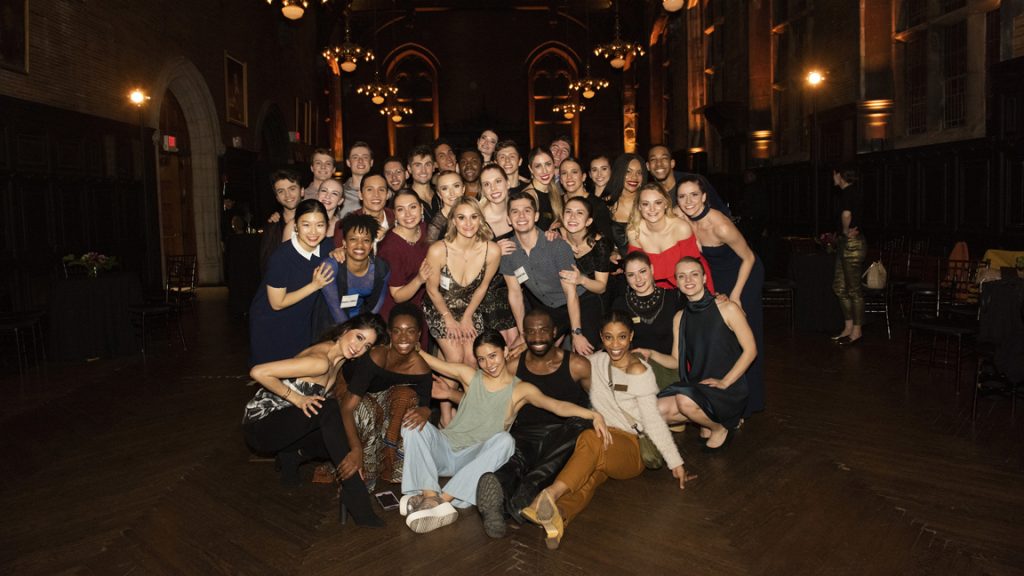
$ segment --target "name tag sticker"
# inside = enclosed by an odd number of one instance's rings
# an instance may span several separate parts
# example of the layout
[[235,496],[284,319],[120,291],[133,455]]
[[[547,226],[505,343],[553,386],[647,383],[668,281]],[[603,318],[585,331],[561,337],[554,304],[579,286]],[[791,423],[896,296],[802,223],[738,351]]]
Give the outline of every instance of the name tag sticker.
[[638,316],[636,316],[632,318],[632,322],[635,324],[640,324],[641,322],[641,318]]
[[515,276],[518,283],[522,284],[529,280],[529,277],[524,267],[520,267],[514,271]]
[[615,384],[613,388],[615,390],[613,391],[622,392],[627,392],[629,388],[629,386],[625,384]]
[[342,296],[340,306],[343,309],[355,307],[357,305],[359,296],[358,294],[348,294]]
[[449,290],[451,285],[451,278],[443,275],[439,277],[440,288],[444,290]]

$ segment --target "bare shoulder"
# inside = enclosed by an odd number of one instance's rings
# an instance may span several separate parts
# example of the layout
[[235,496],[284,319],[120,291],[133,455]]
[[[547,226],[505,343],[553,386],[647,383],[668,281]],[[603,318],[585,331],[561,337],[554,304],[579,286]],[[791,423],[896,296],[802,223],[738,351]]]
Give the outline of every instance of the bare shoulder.
[[589,377],[591,373],[591,362],[585,357],[575,352],[568,352],[570,355],[570,371],[574,379],[577,380],[584,378]]
[[630,354],[630,358],[631,360],[625,371],[629,375],[637,375],[645,373],[649,368],[640,361],[634,354]]

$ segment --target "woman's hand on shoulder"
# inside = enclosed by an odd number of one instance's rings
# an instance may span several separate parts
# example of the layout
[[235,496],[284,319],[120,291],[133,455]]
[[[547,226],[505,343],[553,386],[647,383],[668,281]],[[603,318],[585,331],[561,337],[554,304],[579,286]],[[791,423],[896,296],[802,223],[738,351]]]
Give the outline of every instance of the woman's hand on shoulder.
[[334,281],[334,270],[326,263],[322,263],[313,271],[312,282],[317,289],[323,288]]
[[496,243],[499,249],[502,256],[506,256],[512,254],[516,248],[515,243],[511,238],[506,238],[497,241]]
[[643,359],[645,361],[650,361],[651,350],[647,348],[636,348],[631,351],[635,356]]

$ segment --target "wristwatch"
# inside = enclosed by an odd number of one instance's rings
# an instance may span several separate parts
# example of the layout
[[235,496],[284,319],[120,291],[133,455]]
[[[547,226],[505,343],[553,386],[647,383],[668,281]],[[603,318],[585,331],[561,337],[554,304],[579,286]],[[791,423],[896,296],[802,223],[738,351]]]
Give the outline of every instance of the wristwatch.
[[578,327],[572,330],[572,334],[575,335],[581,335],[584,333],[583,332],[582,328]]

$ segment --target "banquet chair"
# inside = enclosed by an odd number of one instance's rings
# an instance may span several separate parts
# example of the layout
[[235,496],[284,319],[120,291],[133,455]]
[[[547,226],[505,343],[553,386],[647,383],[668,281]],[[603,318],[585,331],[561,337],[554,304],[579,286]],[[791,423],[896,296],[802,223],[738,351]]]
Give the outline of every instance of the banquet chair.
[[976,419],[978,399],[981,395],[997,394],[1009,397],[1011,402],[1011,420],[1015,420],[1016,400],[1024,382],[1024,281],[1015,279],[1001,282],[987,282],[983,285],[980,298],[979,329],[977,348],[978,358],[971,412],[972,422]]

